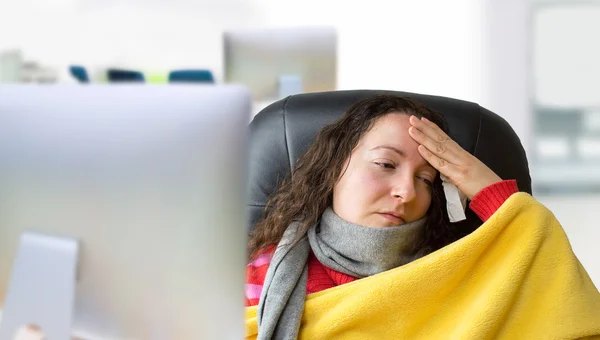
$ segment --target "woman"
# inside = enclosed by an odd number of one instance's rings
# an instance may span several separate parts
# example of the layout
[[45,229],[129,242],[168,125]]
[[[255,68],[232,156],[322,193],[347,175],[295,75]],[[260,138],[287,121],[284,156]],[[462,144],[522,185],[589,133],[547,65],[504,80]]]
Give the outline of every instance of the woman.
[[[448,137],[446,125],[440,116],[415,101],[394,96],[377,96],[354,104],[340,120],[322,130],[315,143],[300,159],[291,179],[283,183],[271,200],[266,216],[255,228],[249,240],[250,263],[247,270],[246,304],[255,315],[259,339],[309,337],[318,334],[325,337],[324,329],[332,331],[331,324],[341,325],[340,318],[356,320],[356,324],[349,323],[334,332],[337,336],[362,338],[354,330],[371,323],[362,317],[353,317],[354,313],[332,312],[320,320],[330,318],[331,322],[326,328],[309,315],[320,313],[308,308],[309,294],[320,292],[321,302],[338,293],[369,293],[381,299],[381,290],[364,287],[365,278],[381,281],[382,273],[425,273],[429,270],[425,258],[440,264],[440,249],[457,241],[473,230],[462,223],[453,224],[449,221],[441,178],[452,183],[472,201],[469,206],[485,223],[518,189],[514,180],[502,180],[494,172]],[[368,338],[396,328],[391,324],[402,320],[399,331],[406,331],[406,324],[414,324],[414,319],[394,319],[372,333],[361,335]],[[350,307],[376,316],[381,305],[359,302]],[[399,294],[417,293],[422,288],[395,287]],[[600,310],[598,293],[595,289],[594,312]],[[594,293],[594,288],[586,277],[586,294]],[[436,309],[432,301],[425,309]],[[590,331],[586,322],[582,335]],[[353,287],[343,285],[357,280]],[[332,306],[330,300],[322,306]],[[423,261],[411,262],[424,257]]]

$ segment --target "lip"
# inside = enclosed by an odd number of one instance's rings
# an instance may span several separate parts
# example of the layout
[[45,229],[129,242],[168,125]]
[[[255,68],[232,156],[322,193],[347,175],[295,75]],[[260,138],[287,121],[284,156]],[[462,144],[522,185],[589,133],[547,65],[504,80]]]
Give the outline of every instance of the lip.
[[378,214],[389,220],[397,224],[401,224],[404,223],[404,220],[399,216],[392,213],[387,212],[381,213]]

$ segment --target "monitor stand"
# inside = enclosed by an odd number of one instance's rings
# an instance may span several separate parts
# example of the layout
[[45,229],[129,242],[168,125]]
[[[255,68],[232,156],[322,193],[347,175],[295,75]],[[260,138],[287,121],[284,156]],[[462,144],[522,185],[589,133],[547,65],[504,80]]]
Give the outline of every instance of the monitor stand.
[[69,238],[62,238],[44,235],[32,232],[26,232],[21,235],[19,247],[14,263],[6,295],[0,326],[0,339],[13,339],[15,334],[24,326],[33,325],[40,327],[47,340],[59,340],[70,339],[74,305],[79,245],[77,240]]

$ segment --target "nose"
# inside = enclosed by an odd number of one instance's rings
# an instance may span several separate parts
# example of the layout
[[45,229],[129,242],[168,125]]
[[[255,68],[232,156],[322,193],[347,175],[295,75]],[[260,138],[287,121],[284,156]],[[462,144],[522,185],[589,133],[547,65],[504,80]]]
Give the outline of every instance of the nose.
[[416,195],[415,180],[414,181],[415,176],[412,174],[404,174],[397,177],[394,181],[393,188],[392,186],[391,195],[396,199],[400,199],[403,203],[408,202],[415,199]]

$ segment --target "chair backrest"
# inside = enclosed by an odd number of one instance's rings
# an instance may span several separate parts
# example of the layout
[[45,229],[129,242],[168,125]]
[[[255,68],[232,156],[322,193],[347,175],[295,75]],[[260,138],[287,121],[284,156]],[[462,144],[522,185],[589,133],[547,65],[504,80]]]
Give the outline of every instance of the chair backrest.
[[132,70],[114,69],[107,69],[107,75],[109,82],[145,82],[145,78],[142,72]]
[[[272,104],[256,115],[250,125],[249,176],[249,183],[247,203],[248,213],[248,230],[250,230],[262,216],[267,202],[283,178],[290,176],[297,160],[315,140],[317,133],[325,126],[335,121],[355,102],[377,94],[394,94],[415,99],[443,115],[448,123],[451,137],[466,150],[473,154],[492,169],[503,179],[516,179],[520,191],[531,193],[531,180],[525,151],[517,135],[508,123],[501,117],[475,103],[450,98],[402,92],[370,90],[355,90],[351,91],[338,91],[293,95]],[[481,222],[474,213],[467,211],[467,217],[472,225],[479,226]]]
[[208,70],[178,70],[170,72],[169,77],[169,82],[188,83],[215,83],[215,81],[212,72]]

